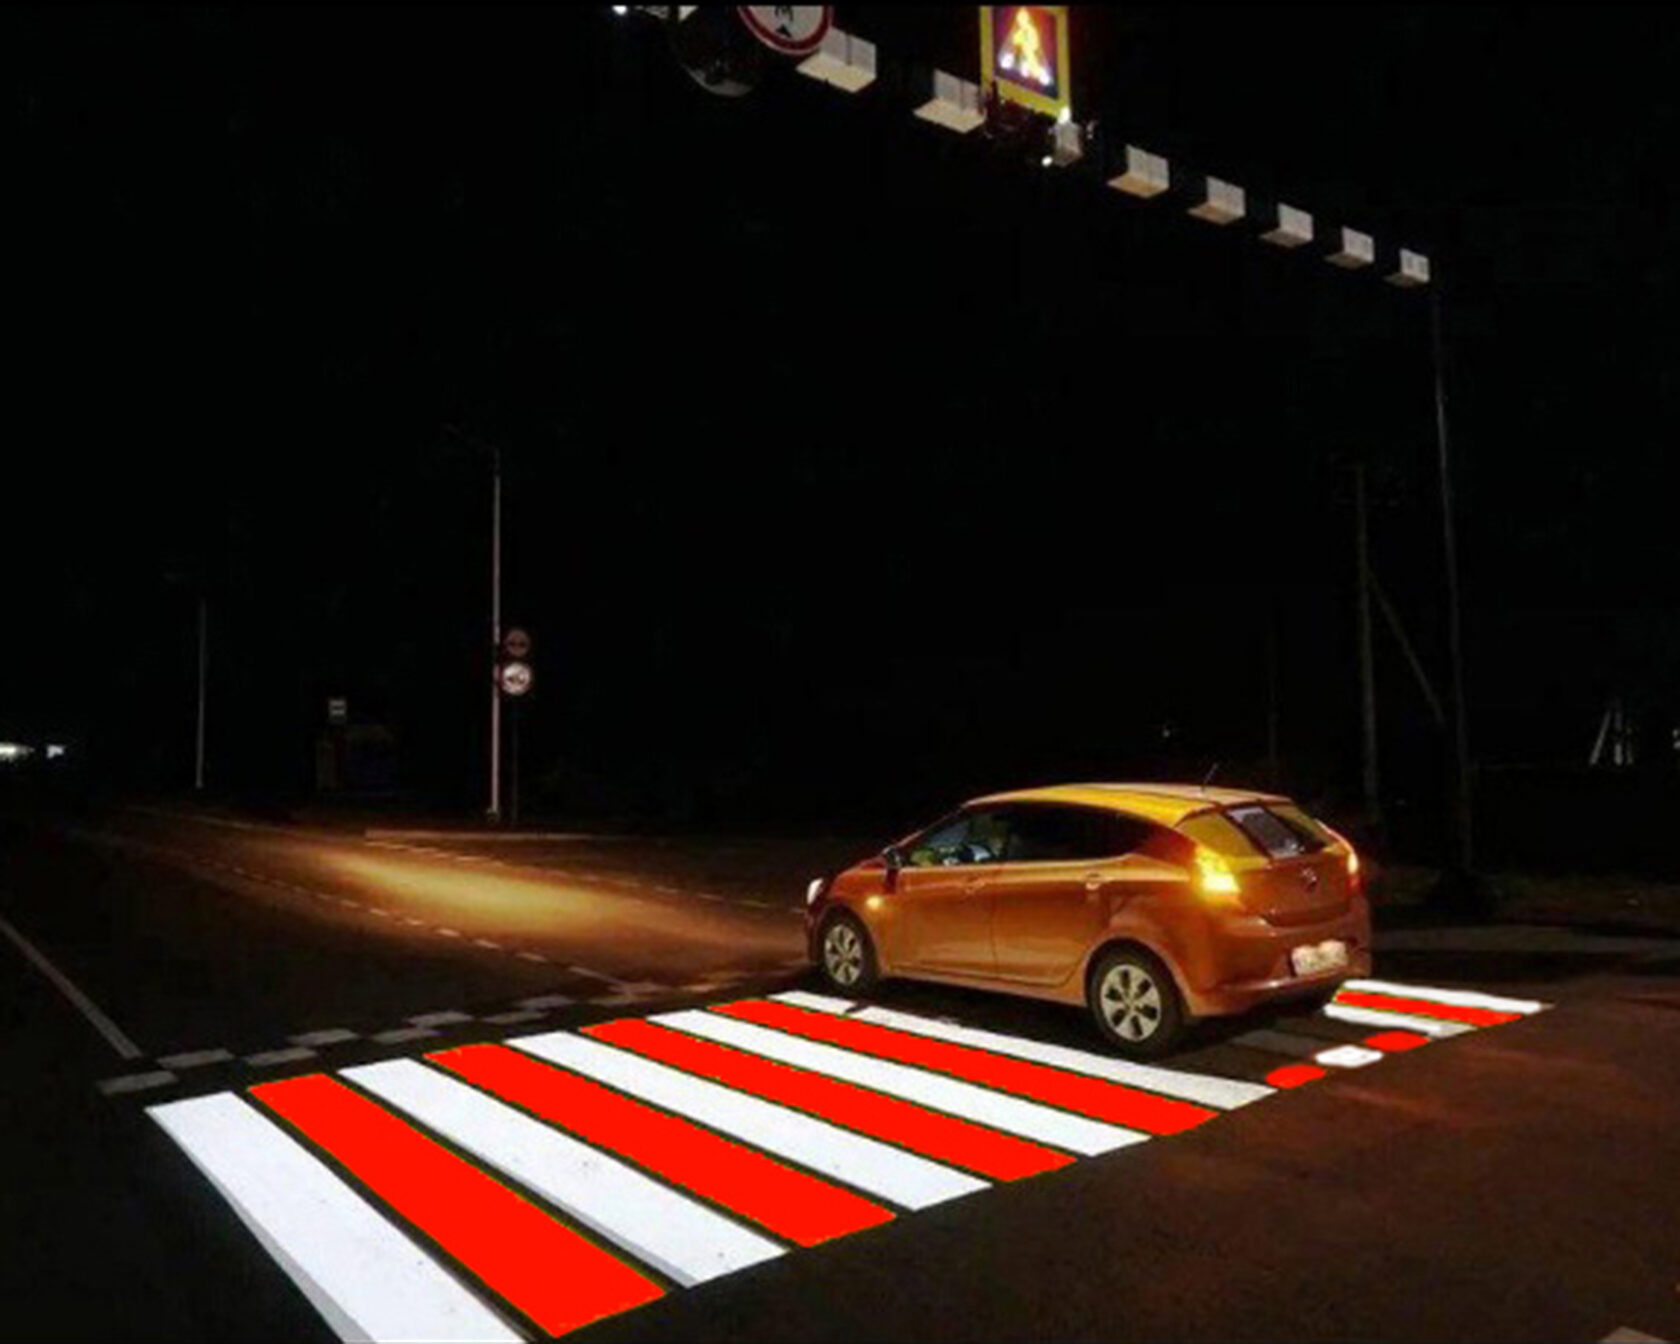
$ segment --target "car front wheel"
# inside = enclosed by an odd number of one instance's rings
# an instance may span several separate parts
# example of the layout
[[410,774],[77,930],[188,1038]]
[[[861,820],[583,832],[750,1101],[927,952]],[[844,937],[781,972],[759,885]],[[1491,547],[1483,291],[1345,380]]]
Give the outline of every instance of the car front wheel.
[[1187,1019],[1173,977],[1156,957],[1140,948],[1119,948],[1104,954],[1093,969],[1089,980],[1088,1003],[1100,1031],[1119,1053],[1137,1059],[1157,1058],[1170,1051],[1183,1035]]
[[878,979],[878,968],[868,933],[856,917],[844,912],[839,912],[830,916],[823,925],[818,940],[818,966],[823,978],[832,989],[846,994],[859,994],[871,991]]

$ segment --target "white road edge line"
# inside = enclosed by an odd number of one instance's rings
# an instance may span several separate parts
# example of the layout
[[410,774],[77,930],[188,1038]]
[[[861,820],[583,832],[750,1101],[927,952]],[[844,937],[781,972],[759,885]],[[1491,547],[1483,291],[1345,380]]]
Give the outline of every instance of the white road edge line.
[[141,1058],[145,1052],[137,1045],[84,993],[21,934],[9,921],[0,916],[0,932],[13,942],[30,962],[48,978],[100,1033],[124,1059]]
[[1268,1086],[1149,1065],[1138,1064],[1057,1045],[951,1024],[873,1006],[854,1013],[851,1001],[800,991],[790,991],[773,996],[773,1000],[898,1030],[1007,1055],[1222,1109],[1234,1109],[1271,1095],[1274,1090]]
[[342,1341],[521,1341],[511,1328],[311,1154],[239,1097],[226,1092],[147,1108],[149,1113],[207,1178]]
[[445,1075],[412,1060],[395,1060],[342,1070],[342,1076],[406,1112],[482,1160],[531,1189],[603,1237],[688,1287],[780,1256],[781,1246],[599,1151]]
[[507,1040],[503,1043],[669,1109],[854,1187],[885,1198],[905,1208],[918,1209],[988,1188],[988,1182],[828,1123],[581,1036],[558,1032]]

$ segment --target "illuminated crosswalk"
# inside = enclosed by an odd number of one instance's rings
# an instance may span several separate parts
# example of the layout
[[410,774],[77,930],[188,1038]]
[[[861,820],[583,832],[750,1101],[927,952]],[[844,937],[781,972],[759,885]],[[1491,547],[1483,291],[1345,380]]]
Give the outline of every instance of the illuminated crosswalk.
[[1194,1069],[1135,1064],[1098,1053],[798,991],[433,1052],[155,1105],[147,1109],[342,1339],[503,1340],[554,1336],[723,1275],[1080,1160],[1196,1128],[1285,1089],[1465,1032],[1514,1021],[1547,1005],[1466,991],[1365,980],[1350,982],[1318,1020],[1241,1032]]

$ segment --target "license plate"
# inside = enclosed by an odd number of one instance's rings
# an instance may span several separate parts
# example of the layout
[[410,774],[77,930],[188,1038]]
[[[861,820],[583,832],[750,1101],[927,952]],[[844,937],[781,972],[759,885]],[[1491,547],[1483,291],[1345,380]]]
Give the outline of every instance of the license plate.
[[1291,951],[1290,960],[1293,973],[1297,976],[1309,976],[1344,968],[1348,961],[1347,945],[1342,940],[1327,940],[1317,944],[1300,946]]

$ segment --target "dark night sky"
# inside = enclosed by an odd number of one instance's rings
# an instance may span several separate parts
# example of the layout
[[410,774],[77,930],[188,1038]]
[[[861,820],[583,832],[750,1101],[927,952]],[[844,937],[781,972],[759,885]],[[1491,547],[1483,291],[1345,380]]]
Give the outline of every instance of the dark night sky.
[[[643,808],[720,820],[870,814],[1034,779],[1253,766],[1264,753],[1266,630],[1276,630],[1286,784],[1316,796],[1347,790],[1356,734],[1348,462],[1370,464],[1376,564],[1432,668],[1445,673],[1426,305],[1381,283],[1108,192],[1084,173],[1044,174],[906,116],[881,90],[854,99],[779,67],[748,99],[709,96],[681,73],[654,27],[591,9],[587,8],[12,9],[0,21],[10,136],[4,662],[0,726],[85,733],[110,774],[153,785],[190,776],[194,584],[211,593],[213,774],[224,787],[302,789],[327,693],[396,728],[406,784],[436,801],[476,802],[483,735],[487,482],[483,463],[442,434],[449,421],[502,444],[508,460],[508,615],[535,633],[540,690],[525,708],[527,779],[561,807]],[[1123,138],[1431,254],[1447,286],[1453,433],[1460,475],[1473,736],[1490,759],[1578,758],[1612,690],[1674,712],[1680,659],[1669,516],[1676,493],[1675,22],[1657,9],[1075,8],[1076,110]],[[839,21],[883,50],[976,73],[972,8],[840,6]],[[1439,768],[1428,720],[1391,643],[1379,644],[1386,747],[1405,788]]]

